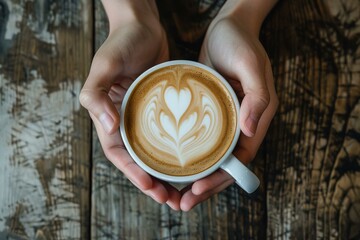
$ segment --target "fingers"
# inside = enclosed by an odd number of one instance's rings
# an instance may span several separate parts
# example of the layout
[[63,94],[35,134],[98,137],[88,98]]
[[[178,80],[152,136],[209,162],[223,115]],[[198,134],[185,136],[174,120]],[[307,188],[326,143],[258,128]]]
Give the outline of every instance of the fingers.
[[175,188],[169,184],[164,182],[157,179],[153,179],[153,185],[151,189],[143,191],[144,193],[152,198],[157,202],[161,204],[165,203],[174,210],[176,211],[180,210],[180,202],[181,196],[179,191]]
[[180,207],[182,211],[188,211],[190,210],[198,204],[206,200],[212,196],[222,191],[229,186],[235,181],[231,177],[231,179],[226,180],[221,183],[215,187],[208,191],[198,195],[194,194],[191,190],[186,191],[183,195],[180,202]]
[[213,189],[220,185],[224,182],[231,180],[235,181],[234,180],[229,174],[224,171],[220,169],[221,170],[216,171],[207,177],[199,180],[195,182],[192,186],[191,191],[196,195],[200,195]]
[[165,188],[167,189],[168,195],[167,205],[173,209],[173,210],[178,211],[180,210],[180,205],[181,195],[179,191],[175,188],[169,184],[168,183],[164,183]]
[[151,188],[143,191],[145,194],[149,196],[157,202],[161,204],[163,204],[167,202],[169,198],[169,194],[168,194],[167,190],[164,185],[157,180],[153,180],[153,184]]
[[101,145],[107,158],[138,188],[144,193],[152,198],[157,202],[161,204],[167,203],[172,209],[176,210],[180,210],[180,200],[181,196],[178,190],[166,183],[164,183],[150,176],[135,163],[126,150],[124,146],[119,131],[109,135],[103,129],[98,119],[96,119],[94,115],[90,114],[90,115],[94,122],[95,127],[97,131]]
[[105,132],[102,127],[100,121],[91,114],[90,115],[93,121],[98,134],[99,139],[105,154],[108,159],[121,171],[126,175],[126,177],[143,191],[150,189],[153,185],[152,178],[135,163],[130,156],[123,145],[123,143],[119,131],[109,135]]
[[183,195],[181,199],[180,206],[181,210],[188,211],[201,202],[209,198],[213,195],[219,193],[234,182],[233,178],[223,170],[219,170],[208,176],[193,183],[192,186],[188,186],[187,188],[182,191]]

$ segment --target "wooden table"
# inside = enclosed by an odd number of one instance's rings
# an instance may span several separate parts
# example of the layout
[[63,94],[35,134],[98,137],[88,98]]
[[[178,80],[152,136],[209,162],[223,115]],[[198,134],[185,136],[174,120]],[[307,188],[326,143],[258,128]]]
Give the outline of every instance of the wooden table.
[[235,185],[199,205],[188,213],[171,211],[166,205],[159,205],[136,189],[104,156],[87,112],[79,105],[78,95],[87,75],[93,54],[107,36],[107,20],[99,1],[60,1],[0,0],[0,239],[233,239],[360,239],[360,16],[360,4],[358,0],[303,0],[281,1],[266,20],[261,37],[271,59],[280,105],[262,148],[251,166],[262,182],[259,195],[250,197]]

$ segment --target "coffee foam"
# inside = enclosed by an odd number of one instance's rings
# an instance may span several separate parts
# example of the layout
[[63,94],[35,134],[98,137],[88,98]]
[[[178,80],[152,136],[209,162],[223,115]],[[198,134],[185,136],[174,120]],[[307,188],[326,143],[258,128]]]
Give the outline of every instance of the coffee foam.
[[196,67],[181,65],[175,65],[158,70],[145,77],[135,88],[129,98],[125,113],[126,134],[134,151],[143,162],[152,168],[160,172],[171,175],[191,175],[203,171],[213,165],[224,155],[231,143],[235,133],[236,125],[236,109],[226,88],[216,77]]

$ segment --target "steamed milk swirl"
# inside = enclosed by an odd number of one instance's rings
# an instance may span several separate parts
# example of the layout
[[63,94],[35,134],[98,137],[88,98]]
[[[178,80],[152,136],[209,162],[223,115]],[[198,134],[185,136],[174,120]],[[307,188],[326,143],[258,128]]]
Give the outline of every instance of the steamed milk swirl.
[[217,126],[223,126],[222,111],[221,107],[215,96],[202,84],[189,78],[187,82],[182,88],[178,89],[165,81],[156,85],[145,99],[145,104],[141,106],[139,125],[139,129],[143,133],[147,143],[155,147],[160,151],[168,154],[177,159],[164,159],[165,162],[181,166],[185,166],[190,164],[201,156],[206,155],[208,149],[212,149],[216,144],[223,130]]
[[236,125],[235,110],[230,97],[225,87],[212,75],[196,68],[183,65],[178,65],[159,70],[151,74],[135,88],[130,98],[125,112],[126,130],[129,141],[137,155],[148,165],[158,171],[172,175],[190,175],[204,170],[217,162],[226,151],[230,144],[234,134]]

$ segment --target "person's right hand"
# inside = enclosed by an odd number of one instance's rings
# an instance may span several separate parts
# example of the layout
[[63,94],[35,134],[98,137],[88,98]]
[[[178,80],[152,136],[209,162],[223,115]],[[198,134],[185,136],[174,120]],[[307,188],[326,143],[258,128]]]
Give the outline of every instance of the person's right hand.
[[101,144],[106,157],[120,170],[125,174],[130,181],[142,191],[160,203],[166,203],[174,209],[179,209],[180,194],[175,188],[152,177],[135,164],[125,148],[118,130],[120,119],[118,110],[126,91],[134,79],[145,70],[154,65],[169,59],[168,44],[164,30],[160,24],[155,2],[138,1],[130,1],[107,0],[102,2],[109,18],[110,28],[109,36],[94,56],[89,74],[80,94],[80,103],[88,110],[93,121]]
[[[264,138],[278,106],[278,100],[275,88],[271,67],[271,63],[259,39],[260,30],[263,20],[277,0],[269,0],[265,1],[259,0],[228,0],[208,27],[203,43],[199,58],[199,61],[217,70],[221,75],[225,77],[237,95],[241,103],[239,122],[241,132],[239,140],[233,152],[234,155],[245,164],[249,163],[255,157],[260,146]],[[210,175],[193,183],[191,187],[182,192],[182,198],[180,204],[182,210],[187,211],[199,203],[220,192],[232,184],[234,180],[229,174],[222,170],[219,170]]]

